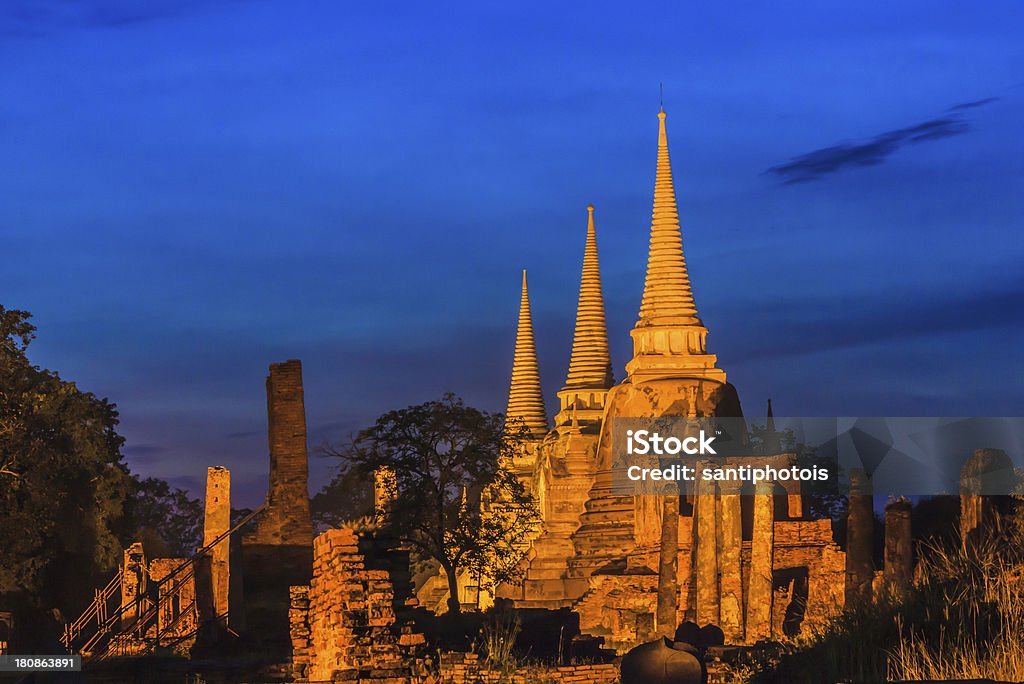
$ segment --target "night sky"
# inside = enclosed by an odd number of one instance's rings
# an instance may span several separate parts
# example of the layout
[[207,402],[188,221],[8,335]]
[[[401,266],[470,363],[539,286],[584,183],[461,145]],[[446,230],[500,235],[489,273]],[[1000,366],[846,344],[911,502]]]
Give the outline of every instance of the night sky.
[[[207,464],[231,467],[239,504],[255,504],[266,490],[265,378],[270,361],[303,360],[311,448],[369,424],[381,412],[455,392],[481,408],[503,411],[511,365],[521,268],[528,268],[543,380],[550,410],[568,365],[588,202],[594,204],[616,378],[621,379],[642,289],[655,165],[659,82],[664,96],[687,258],[712,351],[738,388],[747,415],[762,415],[768,396],[782,415],[1024,415],[1024,266],[1024,6],[1020,2],[748,3],[703,7],[695,3],[436,3],[261,0],[3,0],[0,14],[0,304],[33,312],[40,333],[31,358],[119,405],[131,469],[166,478],[199,494]],[[315,461],[312,490],[323,484],[327,463]]]

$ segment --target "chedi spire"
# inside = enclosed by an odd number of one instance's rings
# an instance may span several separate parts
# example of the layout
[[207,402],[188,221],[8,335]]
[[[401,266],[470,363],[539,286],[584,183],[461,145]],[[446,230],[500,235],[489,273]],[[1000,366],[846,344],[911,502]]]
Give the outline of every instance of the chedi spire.
[[597,248],[593,205],[588,205],[588,222],[574,336],[569,368],[565,386],[565,390],[586,388],[609,389],[613,383]]
[[680,323],[688,325],[702,325],[697,313],[683,251],[679,217],[671,169],[666,130],[666,114],[663,109],[658,113],[659,123],[658,153],[650,238],[650,246],[644,290],[637,327],[670,323]]
[[680,225],[669,155],[664,109],[658,112],[659,124],[658,151],[647,269],[643,296],[637,323],[631,333],[634,349],[633,359],[625,367],[631,380],[640,381],[661,378],[694,378],[723,383],[727,380],[723,371],[715,367],[716,357],[707,353],[706,344],[707,331],[697,312],[683,251]]
[[522,279],[522,291],[513,365],[506,416],[506,423],[521,421],[532,436],[536,438],[542,437],[547,431],[547,416],[544,405],[535,345],[529,299],[526,271],[524,269]]

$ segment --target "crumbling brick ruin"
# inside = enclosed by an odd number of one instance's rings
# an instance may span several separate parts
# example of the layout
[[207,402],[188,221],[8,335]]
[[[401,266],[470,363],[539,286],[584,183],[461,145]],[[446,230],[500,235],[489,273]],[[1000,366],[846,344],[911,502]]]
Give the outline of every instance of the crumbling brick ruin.
[[292,672],[298,681],[379,680],[384,684],[401,684],[411,681],[424,638],[407,618],[397,619],[414,604],[408,572],[408,555],[368,538],[362,540],[352,529],[332,529],[318,536],[314,542],[313,576],[308,585],[291,587],[290,631],[292,648]]
[[270,470],[269,490],[264,511],[257,517],[254,530],[242,539],[243,584],[246,632],[273,648],[286,649],[288,641],[289,586],[309,584],[312,571],[312,527],[309,504],[307,439],[301,364],[297,359],[271,365],[266,384]]

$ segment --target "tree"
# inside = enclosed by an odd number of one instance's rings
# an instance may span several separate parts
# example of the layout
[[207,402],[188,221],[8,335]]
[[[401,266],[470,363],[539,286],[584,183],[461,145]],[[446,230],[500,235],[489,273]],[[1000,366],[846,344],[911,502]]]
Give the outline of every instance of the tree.
[[318,531],[352,524],[373,514],[374,496],[372,474],[368,474],[348,461],[342,461],[334,477],[311,500],[311,514],[314,525]]
[[829,473],[827,479],[806,481],[801,483],[805,513],[815,519],[830,518],[835,522],[845,519],[847,501],[845,496],[839,491],[838,482],[840,469],[837,457],[820,454],[814,446],[802,443],[797,440],[792,429],[776,431],[771,423],[767,426],[751,425],[750,438],[751,453],[769,455],[781,453],[791,453],[797,455],[797,464],[802,468],[823,468]]
[[523,445],[520,430],[505,430],[503,415],[487,413],[468,406],[450,392],[438,400],[386,413],[342,448],[328,448],[326,452],[343,460],[343,473],[350,467],[366,476],[383,467],[392,468],[397,475],[397,494],[383,522],[389,532],[424,556],[435,559],[446,573],[449,587],[449,611],[459,613],[458,573],[468,571],[495,584],[512,579],[518,571],[525,547],[540,521],[535,501],[507,465]]
[[129,496],[126,502],[125,521],[129,541],[140,540],[149,557],[187,557],[193,555],[202,546],[203,534],[204,506],[199,499],[190,498],[187,492],[179,488],[173,488],[166,481],[156,478],[141,478],[132,476]]
[[36,332],[27,312],[0,307],[0,536],[0,595],[12,604],[36,607],[72,608],[83,592],[91,591],[96,575],[115,568],[123,546],[118,536],[130,479],[120,451],[123,440],[115,430],[119,418],[114,405],[29,362],[26,351]]

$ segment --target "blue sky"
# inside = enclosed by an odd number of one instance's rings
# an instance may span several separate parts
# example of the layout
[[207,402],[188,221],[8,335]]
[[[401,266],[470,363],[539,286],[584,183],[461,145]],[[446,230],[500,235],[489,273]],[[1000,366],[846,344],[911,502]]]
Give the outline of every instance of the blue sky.
[[[670,141],[687,257],[712,350],[739,389],[747,415],[760,415],[770,395],[780,415],[1023,415],[1024,315],[1024,8],[1017,2],[892,3],[869,7],[838,3],[746,3],[715,7],[694,3],[353,3],[270,0],[8,0],[0,5],[0,269],[0,304],[32,311],[39,330],[33,360],[118,403],[132,469],[197,489],[208,463],[231,467],[242,504],[257,502],[265,489],[266,455],[263,380],[269,362],[300,357],[304,365],[311,446],[343,436],[385,411],[455,391],[482,408],[503,410],[511,361],[520,269],[528,268],[543,379],[551,407],[567,366],[588,203],[594,203],[616,377],[621,378],[642,288],[654,172],[659,82],[664,82]],[[315,463],[313,490],[327,477],[324,462]]]

